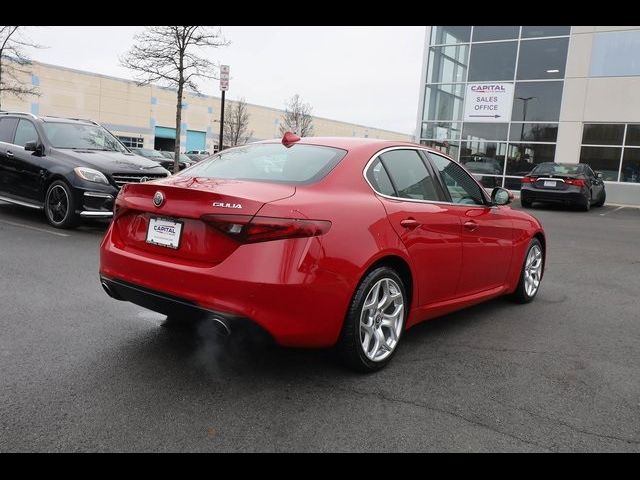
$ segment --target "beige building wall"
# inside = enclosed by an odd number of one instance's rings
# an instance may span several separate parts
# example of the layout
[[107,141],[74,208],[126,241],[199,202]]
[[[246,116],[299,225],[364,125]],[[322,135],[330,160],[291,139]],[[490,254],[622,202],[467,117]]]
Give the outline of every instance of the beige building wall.
[[[579,162],[584,123],[640,123],[640,76],[589,77],[590,73],[594,36],[602,33],[635,30],[640,30],[640,26],[572,26],[567,60],[566,73],[561,110],[555,161],[560,162]],[[612,203],[640,205],[640,187],[636,184],[610,182],[607,187],[607,201]]]
[[[2,99],[2,110],[31,112],[36,114],[90,119],[99,122],[116,134],[143,138],[145,147],[150,148],[154,147],[155,127],[175,128],[176,104],[176,94],[174,90],[163,88],[156,85],[138,86],[136,82],[35,62],[31,68],[32,75],[26,74],[22,76],[25,84],[38,85],[41,95],[25,97],[21,100],[5,94]],[[218,143],[220,106],[222,101],[217,97],[186,93],[183,100],[182,124],[187,128],[182,130],[181,141],[182,150],[186,149],[186,130],[205,132],[209,151]],[[314,136],[350,136],[412,141],[412,135],[318,117],[314,117]],[[280,109],[248,104],[250,119],[249,131],[253,131],[252,140],[279,138],[279,124],[283,113]],[[227,105],[234,101],[227,99]]]

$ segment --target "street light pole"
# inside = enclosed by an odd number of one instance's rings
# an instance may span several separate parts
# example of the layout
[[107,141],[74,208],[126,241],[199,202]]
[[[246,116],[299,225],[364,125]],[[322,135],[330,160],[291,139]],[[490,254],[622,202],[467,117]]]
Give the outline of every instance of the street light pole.
[[220,123],[219,136],[219,143],[218,152],[222,151],[223,143],[224,118],[225,100],[225,90],[222,90],[221,97]]
[[536,98],[535,96],[530,96],[532,97],[515,97],[523,101],[523,121],[521,129],[521,134],[520,141],[523,141],[524,131],[524,127],[526,120],[527,106],[529,101]]

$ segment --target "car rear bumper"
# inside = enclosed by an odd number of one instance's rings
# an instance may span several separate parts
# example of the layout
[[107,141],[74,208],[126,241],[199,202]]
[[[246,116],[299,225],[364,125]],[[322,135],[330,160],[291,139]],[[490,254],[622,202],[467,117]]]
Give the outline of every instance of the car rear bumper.
[[345,285],[345,280],[333,273],[316,268],[322,251],[318,238],[304,238],[244,245],[219,264],[205,265],[154,254],[113,242],[113,222],[103,240],[101,247],[100,275],[114,294],[143,307],[166,314],[208,312],[226,319],[248,319],[262,328],[280,345],[302,347],[329,347],[337,341],[353,291],[351,285]]
[[532,202],[547,202],[554,203],[577,204],[583,204],[586,200],[586,195],[580,190],[576,188],[572,188],[567,190],[551,190],[527,188],[523,187],[520,192],[520,196],[521,200]]

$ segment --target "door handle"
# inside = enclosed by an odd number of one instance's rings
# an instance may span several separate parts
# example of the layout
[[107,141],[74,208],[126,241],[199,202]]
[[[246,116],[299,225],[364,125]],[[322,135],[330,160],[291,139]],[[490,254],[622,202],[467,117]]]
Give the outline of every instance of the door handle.
[[412,229],[417,227],[421,224],[419,222],[413,218],[408,218],[406,219],[401,220],[400,225],[405,228]]
[[10,157],[14,157],[14,154],[10,151],[7,150],[6,152],[6,156],[12,158]]
[[471,220],[464,223],[464,228],[469,231],[474,231],[478,228],[478,224],[474,221]]

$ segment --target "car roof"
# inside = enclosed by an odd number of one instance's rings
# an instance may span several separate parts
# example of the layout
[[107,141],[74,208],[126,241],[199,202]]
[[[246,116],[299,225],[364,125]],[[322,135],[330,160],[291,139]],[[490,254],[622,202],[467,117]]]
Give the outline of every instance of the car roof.
[[[407,141],[401,141],[355,137],[303,137],[295,144],[301,144],[323,146],[337,148],[351,151],[355,150],[364,149],[368,150],[374,148],[378,150],[391,147],[400,147],[404,146],[413,148],[417,147],[423,149],[451,158],[449,155],[434,148],[425,145]],[[260,141],[254,143],[267,143],[271,144],[276,143],[281,143],[281,138]]]

